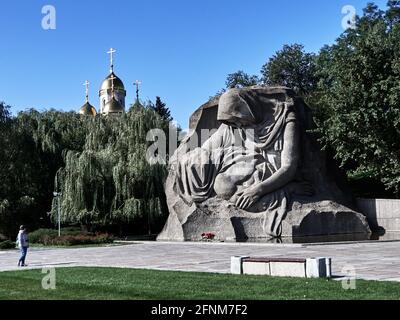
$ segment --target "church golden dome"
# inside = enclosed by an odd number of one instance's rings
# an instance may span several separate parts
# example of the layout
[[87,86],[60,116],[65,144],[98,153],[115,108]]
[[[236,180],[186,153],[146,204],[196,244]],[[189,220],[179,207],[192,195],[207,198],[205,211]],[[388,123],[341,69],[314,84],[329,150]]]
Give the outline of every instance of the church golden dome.
[[105,114],[113,114],[122,113],[125,111],[123,105],[122,107],[121,103],[116,100],[115,97],[112,97],[112,99],[106,103],[102,111]]
[[79,113],[79,114],[84,115],[92,116],[96,116],[97,114],[96,108],[89,103],[89,82],[87,79],[84,84],[86,88],[86,101],[84,105],[80,108]]
[[110,55],[110,73],[102,83],[100,87],[99,93],[100,103],[100,113],[103,114],[117,113],[121,113],[125,112],[125,103],[126,91],[123,83],[121,79],[117,77],[114,71],[114,63],[113,57],[116,50],[112,48],[108,52]]
[[88,102],[87,102],[80,108],[79,113],[79,114],[84,115],[95,116],[97,115],[97,111],[96,111],[95,107],[94,107]]
[[114,90],[119,91],[124,91],[125,93],[125,88],[123,83],[121,79],[116,76],[114,72],[111,72],[107,77],[102,83],[100,88],[100,92],[103,92],[101,91],[106,90],[107,91],[112,89],[112,83],[114,80]]

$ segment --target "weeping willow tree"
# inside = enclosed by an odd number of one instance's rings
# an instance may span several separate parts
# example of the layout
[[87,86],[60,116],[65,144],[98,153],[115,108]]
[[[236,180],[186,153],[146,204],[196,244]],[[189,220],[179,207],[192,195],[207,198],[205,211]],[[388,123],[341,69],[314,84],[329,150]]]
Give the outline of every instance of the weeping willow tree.
[[6,221],[13,228],[18,224],[27,224],[32,228],[47,226],[51,223],[46,213],[50,209],[50,220],[57,220],[57,200],[53,198],[53,191],[62,192],[61,203],[62,220],[64,224],[78,223],[90,226],[119,226],[129,224],[139,225],[142,232],[157,221],[161,224],[164,216],[167,212],[163,187],[166,176],[166,165],[149,164],[146,159],[146,152],[150,143],[145,140],[149,130],[157,128],[167,131],[169,125],[153,110],[141,106],[133,108],[126,114],[113,117],[84,117],[72,112],[60,112],[53,110],[41,112],[32,109],[18,114],[16,118],[7,119],[7,126],[1,122],[1,132],[7,132],[4,140],[0,134],[1,155],[0,182],[0,221]]
[[[55,180],[55,188],[62,194],[60,198],[62,223],[80,223],[86,225],[117,225],[123,223],[130,223],[139,218],[147,220],[149,225],[156,219],[166,214],[164,190],[164,183],[167,173],[166,165],[150,164],[146,158],[146,152],[150,144],[145,138],[150,129],[158,128],[166,131],[169,124],[152,110],[145,108],[135,108],[123,115],[90,118],[83,118],[84,145],[80,151],[79,148],[65,149],[62,154],[65,165],[57,172]],[[53,203],[52,218],[57,219],[57,204],[56,199]]]

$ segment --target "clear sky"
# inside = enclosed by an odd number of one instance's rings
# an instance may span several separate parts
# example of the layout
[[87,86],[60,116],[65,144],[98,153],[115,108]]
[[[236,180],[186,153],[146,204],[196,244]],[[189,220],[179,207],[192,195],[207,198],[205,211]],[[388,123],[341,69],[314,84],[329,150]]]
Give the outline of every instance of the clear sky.
[[[51,108],[62,110],[77,110],[84,103],[85,89],[83,84],[87,78],[90,83],[90,102],[98,108],[98,90],[103,79],[107,76],[109,67],[108,49],[112,47],[117,49],[115,64],[115,72],[124,82],[128,92],[126,104],[133,103],[135,96],[133,82],[137,79],[142,80],[141,98],[155,100],[155,96],[160,96],[171,109],[173,117],[185,128],[191,113],[224,86],[226,75],[240,69],[253,74],[258,74],[261,67],[271,55],[285,44],[303,43],[308,51],[318,51],[323,45],[332,43],[342,32],[343,6],[352,4],[360,14],[368,0],[150,0],[45,0],[0,0],[0,26],[1,42],[0,59],[2,75],[0,79],[0,99],[13,106],[13,113],[32,107],[42,111]],[[53,5],[56,9],[56,30],[43,30],[42,25],[42,9],[43,5]],[[377,4],[383,8],[387,0],[376,0]]]

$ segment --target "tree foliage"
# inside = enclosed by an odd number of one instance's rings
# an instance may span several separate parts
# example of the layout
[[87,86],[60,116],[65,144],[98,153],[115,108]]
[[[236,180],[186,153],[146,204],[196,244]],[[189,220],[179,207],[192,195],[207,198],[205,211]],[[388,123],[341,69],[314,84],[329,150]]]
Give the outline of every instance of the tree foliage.
[[7,122],[10,118],[10,111],[9,113],[10,106],[6,105],[4,102],[0,102],[0,124],[3,124]]
[[161,165],[150,165],[146,159],[146,150],[149,143],[146,139],[147,130],[158,128],[166,131],[169,124],[152,110],[144,107],[133,109],[125,115],[93,118],[79,115],[73,112],[58,112],[53,110],[41,113],[34,110],[23,111],[14,118],[10,117],[7,106],[1,103],[0,144],[0,232],[11,236],[17,229],[20,224],[26,224],[32,229],[42,226],[48,226],[50,222],[47,212],[51,210],[51,218],[55,221],[57,212],[53,195],[54,190],[62,193],[61,202],[62,222],[67,223],[78,223],[95,226],[118,225],[135,222],[139,218],[149,226],[166,213],[163,185],[166,174],[166,167]]
[[265,85],[276,85],[285,86],[291,88],[301,95],[306,95],[314,91],[317,81],[315,74],[315,54],[305,52],[303,45],[297,44],[286,45],[272,57],[269,60],[261,69],[262,80]]
[[149,130],[156,128],[167,130],[168,124],[152,110],[144,108],[129,111],[126,115],[103,117],[86,119],[87,129],[83,151],[69,150],[64,153],[65,166],[57,173],[56,187],[62,194],[62,220],[68,222],[80,222],[88,225],[93,224],[105,225],[132,222],[135,218],[147,216],[152,220],[166,213],[164,206],[164,181],[166,177],[166,167],[158,164],[150,164],[146,158],[146,151],[150,143],[146,141],[146,136]]
[[[47,196],[48,191],[51,187],[44,182],[49,180],[50,174],[49,165],[46,161],[44,154],[37,148],[33,139],[32,135],[28,134],[29,129],[20,125],[16,119],[11,118],[8,112],[3,113],[4,117],[0,124],[0,232],[8,236],[12,236],[21,224],[27,224],[32,228],[38,226],[46,221],[46,210],[50,204],[50,200]],[[3,103],[1,109],[5,108]]]
[[241,70],[238,71],[230,74],[228,74],[228,75],[225,82],[225,87],[220,90],[214,95],[209,97],[209,101],[219,97],[229,89],[249,87],[262,84],[258,76],[256,75],[251,75]]
[[155,104],[151,103],[151,107],[157,114],[161,116],[162,119],[168,122],[171,122],[173,119],[171,115],[171,113],[169,109],[166,105],[161,99],[161,98],[157,96]]
[[227,79],[225,84],[227,89],[238,88],[249,87],[254,86],[260,83],[258,76],[254,75],[250,75],[240,70],[236,72],[228,75]]
[[334,45],[325,47],[321,50],[317,63],[318,67],[317,76],[319,80],[313,99],[316,105],[317,118],[323,142],[335,151],[337,158],[341,160],[343,166],[353,170],[354,174],[361,174],[381,180],[388,187],[400,193],[400,22],[400,1],[389,1],[387,11],[380,10],[376,5],[369,4],[364,11],[363,16],[357,18],[355,29],[349,29],[341,35]]

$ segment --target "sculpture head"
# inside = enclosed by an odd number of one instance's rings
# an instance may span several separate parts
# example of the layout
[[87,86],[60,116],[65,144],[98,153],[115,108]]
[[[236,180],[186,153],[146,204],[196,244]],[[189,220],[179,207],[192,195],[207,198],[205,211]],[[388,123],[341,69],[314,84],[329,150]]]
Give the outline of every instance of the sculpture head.
[[228,91],[221,96],[219,101],[218,114],[218,120],[229,125],[240,128],[242,127],[246,127],[257,122],[247,102],[242,98],[238,89],[233,89]]
[[217,119],[219,121],[238,128],[249,127],[253,127],[267,120],[274,121],[274,114],[276,110],[276,107],[273,101],[269,99],[269,97],[260,94],[259,90],[252,88],[244,88],[242,89],[232,89],[224,93],[220,98],[219,102]]

